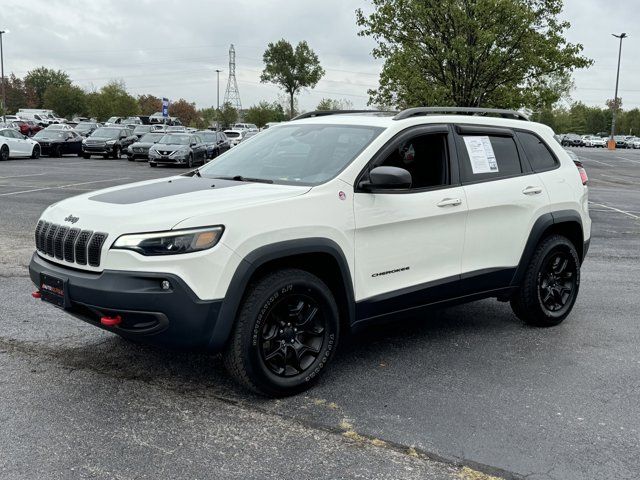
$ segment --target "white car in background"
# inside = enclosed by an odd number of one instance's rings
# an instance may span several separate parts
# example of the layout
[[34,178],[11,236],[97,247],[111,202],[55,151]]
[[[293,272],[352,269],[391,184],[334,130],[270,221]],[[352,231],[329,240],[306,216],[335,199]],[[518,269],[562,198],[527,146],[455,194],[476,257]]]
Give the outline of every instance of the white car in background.
[[640,149],[640,137],[634,140],[632,144],[632,148],[636,149]]
[[602,147],[602,148],[606,147],[606,139],[604,138],[593,135],[587,135],[583,136],[584,145],[587,147]]
[[241,130],[254,131],[258,131],[258,127],[254,124],[248,123],[237,123],[232,126],[233,131],[234,130]]
[[233,128],[235,129],[230,129],[223,132],[228,138],[230,147],[233,147],[239,144],[244,138],[247,130],[241,129],[237,129]]
[[64,131],[73,130],[73,127],[67,124],[63,123],[60,123],[56,124],[51,124],[44,129],[49,130],[54,130],[59,131],[66,130]]
[[24,157],[39,158],[41,150],[38,142],[29,138],[12,128],[4,128],[0,130],[0,160],[4,161],[11,158]]

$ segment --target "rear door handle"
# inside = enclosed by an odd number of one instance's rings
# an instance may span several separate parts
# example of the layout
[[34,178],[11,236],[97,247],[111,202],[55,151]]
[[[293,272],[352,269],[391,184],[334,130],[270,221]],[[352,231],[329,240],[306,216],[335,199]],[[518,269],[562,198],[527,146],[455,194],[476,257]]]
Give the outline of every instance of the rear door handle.
[[523,194],[528,195],[533,195],[542,193],[542,187],[536,186],[527,186],[522,192]]
[[445,198],[435,205],[439,207],[453,206],[457,206],[461,205],[462,202],[460,198]]

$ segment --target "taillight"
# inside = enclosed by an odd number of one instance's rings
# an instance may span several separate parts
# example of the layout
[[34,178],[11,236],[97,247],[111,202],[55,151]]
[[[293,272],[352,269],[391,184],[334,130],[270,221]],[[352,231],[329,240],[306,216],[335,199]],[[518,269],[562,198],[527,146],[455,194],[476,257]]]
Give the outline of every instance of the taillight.
[[582,162],[574,160],[574,162],[579,172],[581,180],[583,185],[587,185],[588,181],[588,177],[583,165]]

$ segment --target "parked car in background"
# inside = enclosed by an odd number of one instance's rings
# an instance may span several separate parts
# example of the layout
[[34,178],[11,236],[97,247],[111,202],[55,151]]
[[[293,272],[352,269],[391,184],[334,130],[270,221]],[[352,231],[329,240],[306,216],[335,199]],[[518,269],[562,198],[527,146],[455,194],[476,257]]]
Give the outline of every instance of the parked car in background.
[[0,121],[5,122],[14,122],[22,120],[22,118],[16,115],[4,115],[0,116]]
[[41,131],[44,127],[33,121],[29,120],[21,120],[21,122],[24,122],[29,128],[29,135],[32,136]]
[[562,146],[571,146],[575,147],[584,145],[584,143],[582,139],[579,135],[572,133],[570,133],[563,136],[561,143]]
[[73,130],[73,127],[67,124],[61,123],[57,123],[59,124],[51,124],[44,129],[48,130]]
[[230,147],[234,147],[240,143],[246,134],[247,130],[230,129],[223,132],[227,137],[229,139],[229,143]]
[[151,131],[154,132],[166,132],[168,127],[167,125],[163,124],[151,124]]
[[620,135],[615,135],[614,138],[616,144],[616,148],[627,148],[626,140],[626,136]]
[[94,122],[84,121],[77,124],[74,129],[78,134],[85,137],[88,136],[101,126],[101,124]]
[[88,137],[83,140],[82,145],[82,154],[83,158],[88,159],[92,155],[102,155],[105,159],[111,157],[115,159],[120,158],[122,152],[127,150],[127,148],[137,140],[131,130],[122,127],[114,126],[106,126],[97,129]]
[[230,148],[229,141],[224,133],[207,130],[195,132],[201,138],[207,149],[207,159],[213,159]]
[[630,136],[626,138],[625,142],[626,146],[625,148],[629,148],[630,149],[634,148],[633,146],[636,141],[640,140],[640,138],[634,136]]
[[262,127],[262,131],[263,130],[267,129],[271,127],[279,124],[283,122],[268,122]]
[[0,123],[0,128],[9,128],[15,130],[19,132],[20,131],[20,127],[18,123],[14,121],[10,122],[4,122]]
[[241,141],[243,142],[247,140],[252,137],[253,137],[259,133],[259,131],[247,131]]
[[160,141],[149,149],[149,163],[152,168],[160,164],[171,165],[184,165],[188,167],[192,167],[198,163],[205,164],[207,150],[205,145],[202,141],[199,136],[185,133],[168,133],[161,138]]
[[606,139],[593,135],[585,135],[584,137],[583,135],[583,140],[584,146],[589,147],[598,147],[602,148],[606,146]]
[[38,158],[40,155],[40,147],[37,141],[35,141],[23,135],[18,131],[13,128],[2,128],[0,131],[0,160],[5,161],[11,158],[24,157]]
[[124,117],[111,116],[105,123],[104,121],[104,126],[108,126],[112,125],[121,124],[124,119],[122,118]]
[[47,128],[37,133],[33,138],[39,143],[41,150],[41,154],[52,157],[60,157],[67,154],[74,154],[80,156],[82,152],[82,143],[83,137],[73,130],[59,130]]
[[167,126],[166,131],[168,133],[185,133],[187,132],[185,127],[180,125],[175,125],[171,126]]
[[256,125],[255,124],[247,123],[237,123],[232,126],[233,131],[234,130],[240,130],[255,131],[259,131]]
[[145,134],[138,140],[132,144],[127,148],[127,158],[129,161],[133,161],[141,159],[148,160],[149,156],[149,149],[164,137],[166,133],[160,132],[151,132]]
[[32,120],[42,124],[46,126],[53,123],[60,123],[60,120],[53,110],[47,109],[19,109],[16,115],[25,120]]
[[30,120],[36,123],[45,127],[51,123],[49,119],[45,116],[38,113],[28,112],[19,112],[19,115],[22,120]]
[[137,124],[133,129],[133,135],[137,136],[139,138],[152,131],[152,127],[153,126],[149,125]]

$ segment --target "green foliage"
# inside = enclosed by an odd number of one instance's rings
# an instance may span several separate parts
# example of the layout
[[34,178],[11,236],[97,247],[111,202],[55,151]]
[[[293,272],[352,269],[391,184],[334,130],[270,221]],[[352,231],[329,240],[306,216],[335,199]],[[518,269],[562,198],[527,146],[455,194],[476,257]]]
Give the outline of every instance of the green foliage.
[[[580,102],[575,102],[568,108],[544,109],[532,116],[532,120],[549,125],[556,133],[569,133],[586,134],[609,133],[611,128],[612,110],[608,107],[589,107]],[[619,110],[616,123],[616,134],[640,135],[640,109],[636,108],[629,111]]]
[[248,109],[244,116],[246,122],[255,124],[258,128],[262,128],[267,122],[280,122],[285,120],[284,112],[281,106],[277,102],[271,103],[265,101],[261,101],[256,105],[254,105]]
[[30,106],[29,99],[23,80],[17,77],[13,73],[7,78],[5,78],[6,114],[14,114],[21,108],[26,108]]
[[173,117],[177,117],[181,120],[184,125],[191,126],[199,126],[195,124],[197,124],[200,119],[195,107],[195,103],[189,102],[182,98],[178,100],[170,103],[169,108],[169,115]]
[[316,110],[322,111],[339,110],[348,110],[353,108],[353,103],[346,99],[338,99],[322,98],[318,105],[317,104]]
[[308,45],[306,41],[301,41],[295,48],[287,41],[283,39],[275,43],[269,43],[263,57],[265,67],[261,75],[261,83],[273,83],[281,87],[289,96],[290,114],[292,118],[295,110],[294,98],[301,88],[313,88],[325,73],[320,64],[318,57]]
[[71,81],[68,75],[64,72],[60,70],[55,70],[44,67],[39,67],[28,72],[24,78],[24,85],[27,90],[31,90],[33,93],[34,101],[33,108],[43,108],[44,104],[44,96],[47,89],[53,86],[71,86]]
[[392,105],[402,108],[413,106],[442,105],[516,108],[527,106],[535,109],[548,108],[566,93],[571,84],[570,74],[574,69],[589,67],[593,62],[581,55],[583,45],[567,43],[563,35],[570,25],[558,18],[562,8],[562,0],[371,0],[375,9],[369,16],[357,9],[357,23],[361,28],[359,35],[372,37],[377,43],[372,56],[385,60],[377,90],[370,90],[370,104]]
[[238,118],[238,111],[234,108],[230,102],[225,102],[221,109],[217,111],[216,120],[222,128],[227,128],[236,122]]
[[84,115],[87,111],[87,106],[86,93],[79,87],[71,85],[50,85],[44,93],[43,102],[44,108],[52,110],[63,117],[67,117],[71,118],[74,115]]
[[138,114],[139,108],[138,102],[134,97],[127,93],[124,82],[114,80],[103,87],[96,93],[91,93],[87,95],[88,112],[90,116],[94,117],[100,120],[105,120],[112,116],[132,116]]

